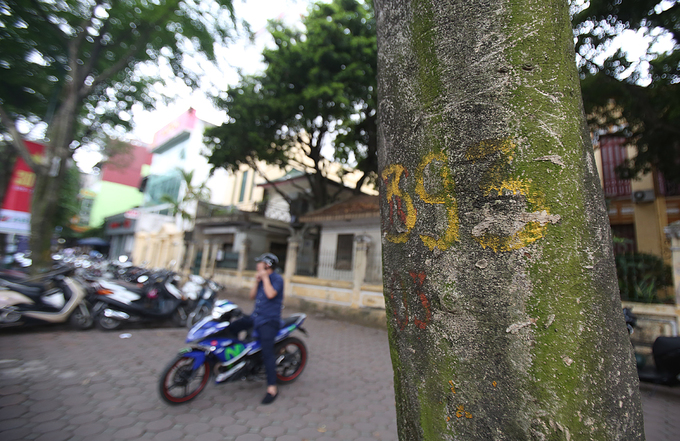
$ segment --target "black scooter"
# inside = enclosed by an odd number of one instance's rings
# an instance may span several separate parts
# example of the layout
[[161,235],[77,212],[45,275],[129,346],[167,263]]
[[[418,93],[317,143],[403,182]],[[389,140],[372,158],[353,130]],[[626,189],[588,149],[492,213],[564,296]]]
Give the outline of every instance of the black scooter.
[[[646,357],[636,353],[636,358],[638,373],[640,381],[671,386],[675,386],[680,384],[680,337],[671,337],[661,336],[656,338],[652,346],[652,357],[654,361],[654,365],[647,364]],[[630,334],[633,333],[637,322],[637,318],[628,307],[623,309],[624,316]]]
[[133,283],[114,280],[98,279],[93,310],[95,324],[101,329],[109,331],[118,329],[126,322],[136,323],[142,322],[171,320],[175,326],[186,326],[189,308],[187,296],[177,286],[179,277],[171,272],[164,271],[142,276],[137,279],[137,283]]

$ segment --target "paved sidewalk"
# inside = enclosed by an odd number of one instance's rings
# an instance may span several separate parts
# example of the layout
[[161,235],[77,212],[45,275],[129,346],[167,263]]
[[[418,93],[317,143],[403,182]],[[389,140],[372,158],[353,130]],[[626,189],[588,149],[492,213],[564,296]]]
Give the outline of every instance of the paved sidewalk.
[[[305,324],[311,335],[304,338],[309,348],[309,360],[305,371],[298,381],[280,388],[280,397],[270,406],[258,405],[264,393],[264,384],[243,382],[217,385],[210,383],[194,401],[181,406],[168,406],[158,398],[157,385],[159,373],[182,345],[186,330],[169,328],[153,329],[131,329],[110,333],[94,330],[79,332],[57,328],[15,332],[0,331],[0,440],[47,440],[51,441],[82,440],[90,441],[123,439],[158,440],[298,441],[305,440],[397,440],[392,375],[386,331],[311,316]],[[648,441],[675,441],[680,439],[680,393],[663,387],[644,385],[642,391]],[[122,333],[132,334],[130,338],[119,338]]]
[[[160,372],[182,345],[187,331],[178,329],[136,329],[110,333],[93,330],[82,332],[66,330],[23,333],[0,333],[0,437],[3,441],[36,439],[41,441],[138,439],[207,441],[214,440],[258,441],[263,440],[291,441],[321,438],[325,440],[396,440],[395,408],[386,332],[335,321],[313,319],[307,321],[309,357],[305,371],[297,381],[280,388],[280,397],[270,406],[259,405],[265,390],[264,383],[239,382],[216,385],[212,383],[192,402],[177,406],[166,405],[158,396],[157,385]],[[130,333],[132,338],[120,339],[121,333]]]

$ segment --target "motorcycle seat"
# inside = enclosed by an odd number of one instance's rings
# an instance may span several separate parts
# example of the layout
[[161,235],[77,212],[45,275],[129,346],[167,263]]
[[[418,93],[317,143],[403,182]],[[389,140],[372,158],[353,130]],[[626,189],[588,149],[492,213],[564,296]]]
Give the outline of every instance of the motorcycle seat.
[[31,283],[18,283],[3,279],[0,279],[0,285],[8,288],[12,290],[20,293],[30,298],[35,299],[39,299],[42,293],[45,292],[45,288],[43,285]]
[[291,316],[281,320],[281,328],[285,328],[286,327],[294,324],[298,321],[299,317],[297,316]]
[[140,287],[135,283],[117,280],[111,282],[122,287],[126,290],[139,295],[144,298],[148,290],[144,287]]

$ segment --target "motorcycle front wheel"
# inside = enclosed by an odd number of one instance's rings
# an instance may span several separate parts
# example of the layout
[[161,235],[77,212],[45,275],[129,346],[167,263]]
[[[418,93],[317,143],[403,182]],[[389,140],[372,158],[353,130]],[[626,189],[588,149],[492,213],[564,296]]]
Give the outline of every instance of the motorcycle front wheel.
[[93,326],[94,320],[89,310],[88,306],[84,303],[80,303],[76,308],[69,318],[69,322],[71,326],[78,330],[84,330],[88,329]]
[[297,379],[304,369],[306,365],[307,357],[307,351],[306,346],[303,341],[295,337],[289,337],[276,345],[277,377],[277,383],[290,383]]
[[187,327],[192,328],[193,326],[204,318],[211,314],[210,308],[206,305],[202,305],[199,310],[192,311],[187,320]]
[[169,404],[174,405],[185,403],[193,399],[204,389],[208,382],[210,375],[210,371],[209,364],[207,360],[196,369],[193,369],[194,359],[184,354],[178,356],[169,363],[163,371],[159,380],[159,392],[162,399]]
[[183,307],[180,307],[176,310],[175,310],[171,317],[172,324],[177,327],[185,327],[187,323],[188,316],[186,311],[185,311]]

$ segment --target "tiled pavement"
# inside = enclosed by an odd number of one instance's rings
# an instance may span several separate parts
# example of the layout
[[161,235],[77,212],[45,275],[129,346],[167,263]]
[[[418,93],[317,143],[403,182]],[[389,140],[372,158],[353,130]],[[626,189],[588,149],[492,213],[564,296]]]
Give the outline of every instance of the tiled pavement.
[[640,387],[644,415],[645,431],[647,441],[676,441],[680,440],[680,386],[673,388],[657,385],[643,383]]
[[[77,440],[227,440],[246,441],[357,440],[397,440],[391,369],[386,332],[342,322],[310,317],[305,324],[311,335],[304,337],[309,349],[308,366],[298,381],[280,388],[280,396],[274,404],[265,407],[259,404],[264,391],[264,384],[243,382],[217,385],[210,383],[194,401],[180,406],[168,406],[158,398],[157,383],[159,373],[183,344],[185,330],[168,328],[152,329],[131,329],[110,333],[95,330],[77,332],[62,328],[0,333],[0,440],[45,440],[54,441]],[[647,437],[650,441],[676,441],[680,439],[680,393],[663,387],[643,385],[642,391]],[[122,333],[132,334],[130,338],[119,338]]]
[[[259,405],[264,393],[264,383],[242,382],[216,385],[212,383],[192,402],[177,406],[166,405],[158,396],[157,383],[160,372],[183,345],[186,331],[172,328],[126,330],[118,332],[54,330],[42,332],[0,333],[0,440],[38,440],[42,441],[139,439],[144,440],[188,440],[287,441],[323,439],[364,440],[396,440],[394,397],[385,332],[340,322],[310,318],[307,322],[309,357],[305,371],[297,381],[280,388],[280,397],[270,406]],[[132,338],[120,339],[122,333],[130,333]]]

